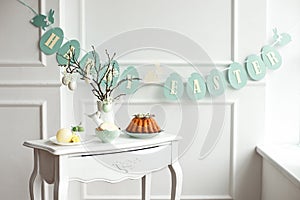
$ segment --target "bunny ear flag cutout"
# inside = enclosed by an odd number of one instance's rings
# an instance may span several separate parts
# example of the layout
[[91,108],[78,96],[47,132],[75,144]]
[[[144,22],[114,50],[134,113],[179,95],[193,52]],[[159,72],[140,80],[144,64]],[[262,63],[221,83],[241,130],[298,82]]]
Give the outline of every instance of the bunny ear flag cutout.
[[35,26],[37,27],[41,27],[44,30],[49,26],[54,23],[54,19],[53,14],[54,16],[54,10],[51,9],[49,12],[48,16],[42,15],[43,14],[38,14],[33,18],[32,18],[30,22]]
[[287,44],[291,41],[291,37],[290,34],[286,33],[284,33],[278,34],[277,28],[274,28],[273,31],[274,34],[273,37],[275,45],[281,46],[285,46]]
[[41,27],[44,30],[49,26],[53,24],[54,22],[54,10],[52,9],[51,8],[47,16],[42,14],[39,14],[32,8],[27,4],[24,2],[20,0],[16,0],[31,10],[35,15],[31,20],[30,23],[37,27]]

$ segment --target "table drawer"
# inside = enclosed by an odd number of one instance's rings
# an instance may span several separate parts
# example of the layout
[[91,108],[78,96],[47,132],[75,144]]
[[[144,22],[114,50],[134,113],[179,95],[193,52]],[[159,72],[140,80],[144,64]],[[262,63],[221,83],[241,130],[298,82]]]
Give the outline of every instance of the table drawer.
[[70,177],[84,177],[85,180],[89,180],[97,177],[98,172],[102,174],[109,174],[107,178],[112,178],[111,175],[116,172],[120,174],[143,174],[148,172],[157,170],[167,166],[167,165],[171,164],[172,151],[171,144],[165,144],[167,145],[158,146],[147,148],[135,150],[130,150],[121,152],[104,154],[97,155],[97,154],[85,156],[73,157],[69,158],[68,164],[69,166],[69,173]]
[[96,159],[103,163],[103,164],[113,168],[114,170],[121,171],[127,173],[139,173],[147,171],[151,171],[162,168],[171,163],[171,145],[166,145],[164,146],[160,146],[143,149],[133,151],[129,151],[120,153],[111,154],[95,156],[95,160]]

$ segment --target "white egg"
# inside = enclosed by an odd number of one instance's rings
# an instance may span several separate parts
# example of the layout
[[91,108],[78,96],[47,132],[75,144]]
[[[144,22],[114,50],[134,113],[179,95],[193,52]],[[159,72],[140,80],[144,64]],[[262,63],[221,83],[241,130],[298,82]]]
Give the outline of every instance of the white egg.
[[62,81],[62,82],[64,85],[68,85],[70,83],[70,79],[66,76],[63,76]]
[[72,81],[68,83],[68,88],[72,91],[76,89],[77,88],[77,84],[76,81]]

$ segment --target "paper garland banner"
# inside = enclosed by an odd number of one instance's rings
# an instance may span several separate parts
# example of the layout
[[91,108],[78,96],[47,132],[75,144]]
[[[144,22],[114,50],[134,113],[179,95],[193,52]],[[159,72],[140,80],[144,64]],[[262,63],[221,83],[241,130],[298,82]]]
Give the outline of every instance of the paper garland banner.
[[[282,63],[282,58],[278,51],[270,45],[265,45],[261,51],[261,57],[254,54],[247,57],[245,62],[247,71],[245,69],[241,64],[235,62],[230,65],[229,64],[227,77],[230,85],[235,89],[240,89],[246,86],[248,78],[247,75],[254,81],[259,81],[265,77],[267,68],[273,70],[278,69]],[[222,72],[214,68],[207,77],[206,82],[199,73],[193,73],[189,79],[186,88],[189,98],[196,101],[205,97],[207,90],[211,96],[219,96],[225,93],[226,87],[226,83],[225,78]],[[64,36],[63,30],[58,27],[49,30],[41,37],[40,46],[41,51],[48,55],[54,54],[57,51],[57,61],[60,66],[66,64],[68,56],[74,56],[69,54],[72,47],[75,53],[74,58],[78,59],[80,51],[80,43],[76,40],[70,40],[61,46]],[[177,73],[172,73],[167,79],[164,85],[164,95],[169,100],[177,100],[181,98],[184,92],[184,87],[182,79]],[[97,73],[89,71],[98,63],[100,63],[99,55],[93,51],[86,53],[80,62],[80,66],[85,70],[87,76],[91,73]],[[113,61],[113,63],[115,70],[113,74],[107,76],[107,80],[103,82],[101,86],[104,87],[108,84],[116,85],[119,77],[120,69],[117,61]],[[127,86],[122,86],[122,91],[126,94],[132,94],[136,89],[138,87],[139,81],[131,81],[133,82],[127,81]],[[122,77],[126,76],[130,77],[131,76],[137,78],[138,74],[135,68],[131,66],[127,68],[128,71],[123,72]],[[86,81],[90,81],[90,79],[86,77]]]
[[291,37],[288,33],[284,33],[278,34],[277,28],[274,28],[273,31],[274,35],[273,36],[274,42],[275,40],[275,45],[281,46],[285,46],[287,44],[291,41]]
[[80,68],[83,69],[86,75],[86,77],[84,78],[87,83],[90,83],[91,81],[92,75],[98,73],[95,71],[95,67],[98,62],[98,64],[100,63],[100,59],[98,53],[96,52],[91,51],[87,53],[86,53],[80,61],[79,66],[80,64]]
[[183,82],[179,74],[175,73],[172,73],[167,79],[164,85],[164,93],[165,97],[169,100],[179,100],[182,96],[184,91],[184,87]]
[[226,84],[223,74],[218,70],[216,69],[212,69],[208,77],[207,78],[206,82],[207,84],[207,88],[209,92],[212,96],[219,96],[223,94],[225,92]]
[[111,69],[107,70],[106,71],[107,67],[106,66],[101,68],[100,70],[99,79],[104,76],[104,81],[101,82],[101,86],[104,87],[106,87],[106,85],[110,85],[110,83],[113,87],[117,85],[117,82],[120,74],[120,70],[119,65],[117,61],[113,60],[112,62],[112,66],[111,67],[113,66],[114,71],[112,73]]
[[[245,66],[239,63],[235,62],[228,66],[227,79],[232,88],[237,90],[246,86],[248,77],[255,81],[259,81],[265,77],[267,69],[274,70],[278,69],[282,64],[282,58],[278,51],[273,46],[284,46],[291,41],[291,36],[287,33],[278,33],[277,28],[273,28],[273,36],[274,44],[262,47],[260,55],[249,55],[245,61]],[[66,65],[70,56],[77,60],[80,54],[80,43],[76,40],[71,40],[62,45],[64,39],[64,33],[62,29],[58,27],[50,29],[43,34],[39,43],[40,50],[46,55],[50,55],[57,53],[56,58],[59,65]],[[219,96],[225,93],[226,87],[226,83],[225,78],[222,72],[213,68],[205,80],[199,73],[192,73],[187,82],[186,89],[189,98],[196,101],[206,97],[207,90],[211,96]],[[184,85],[180,75],[176,73],[172,73],[167,79],[164,84],[164,96],[169,100],[177,100],[181,98],[184,92]],[[121,74],[122,80],[127,79],[119,86],[125,94],[131,94],[135,92],[139,84],[139,79],[131,80],[131,78],[138,78],[139,76],[137,70],[132,66],[130,66]],[[92,81],[90,77],[95,71],[95,66],[100,63],[99,55],[96,52],[92,51],[84,55],[80,62],[80,66],[84,71],[87,76],[83,78],[88,82]],[[50,9],[48,15],[39,14],[32,8],[22,1],[17,0],[22,4],[31,10],[35,15],[30,22],[35,26],[43,29],[44,30],[52,24],[54,23],[54,10]],[[116,86],[120,71],[119,65],[117,61],[112,62],[115,70],[113,73],[106,76],[107,80],[106,79],[100,87],[104,87],[108,84]],[[74,55],[70,54],[75,51]]]
[[49,26],[54,23],[54,10],[52,9],[50,9],[47,16],[42,14],[38,14],[35,10],[24,2],[20,0],[17,1],[21,3],[21,4],[30,9],[35,15],[30,21],[32,25],[37,26],[35,27],[40,27],[44,30]]
[[[88,71],[95,66],[100,63],[100,61],[99,56],[97,52],[95,52],[95,55],[93,51],[89,51],[91,52],[86,53],[80,61],[80,67],[85,70],[83,71]],[[88,72],[87,74],[89,74]]]
[[228,80],[233,89],[240,89],[244,87],[247,83],[248,77],[245,69],[240,63],[234,62],[229,66],[228,75]]
[[251,79],[256,81],[260,80],[264,78],[266,74],[266,67],[264,63],[261,58],[257,55],[252,54],[254,55],[249,55],[246,60],[246,67],[248,74]]
[[282,59],[278,51],[274,48],[268,45],[262,48],[262,59],[265,64],[267,68],[274,70],[279,68],[280,67],[282,63]]
[[205,97],[206,93],[206,86],[205,81],[201,75],[197,73],[192,73],[187,83],[186,88],[187,93],[190,99],[195,100],[199,100]]
[[41,27],[44,30],[49,26],[54,23],[54,10],[50,9],[49,14],[48,12],[48,16],[42,15],[43,14],[38,14],[30,21],[33,25],[37,27]]
[[[66,65],[68,62],[69,57],[74,57],[74,59],[78,59],[80,52],[80,43],[76,40],[71,40],[67,42],[58,50],[56,57],[56,59],[59,65]],[[74,55],[72,55],[72,52],[74,52]]]
[[139,78],[139,74],[136,68],[132,66],[128,66],[124,72],[123,72],[121,76],[121,80],[126,80],[120,86],[121,91],[125,93],[126,94],[133,94],[137,89],[140,83],[140,80],[131,80],[134,78]]
[[60,48],[64,38],[64,33],[62,29],[58,27],[51,29],[44,33],[40,40],[39,47],[40,45],[40,50],[47,55],[51,55],[57,52],[59,48]]

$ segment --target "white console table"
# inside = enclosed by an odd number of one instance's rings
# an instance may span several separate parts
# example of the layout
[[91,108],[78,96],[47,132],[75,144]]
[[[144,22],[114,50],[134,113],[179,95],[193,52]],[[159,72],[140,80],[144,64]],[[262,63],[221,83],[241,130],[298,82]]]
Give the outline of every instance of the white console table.
[[67,200],[68,188],[69,181],[75,180],[85,183],[93,181],[104,181],[112,183],[118,182],[127,179],[137,179],[142,178],[142,200],[150,200],[151,173],[167,166],[171,173],[172,183],[171,200],[180,200],[182,181],[182,173],[181,168],[178,162],[178,144],[179,140],[176,136],[166,133],[162,133],[155,137],[147,139],[136,139],[123,134],[112,144],[106,143],[102,143],[97,137],[93,138],[87,142],[76,146],[64,146],[56,145],[48,140],[34,140],[24,142],[24,146],[29,147],[34,149],[34,168],[29,182],[30,194],[31,200],[41,199],[41,183],[43,180],[50,184],[54,184],[54,200]]

